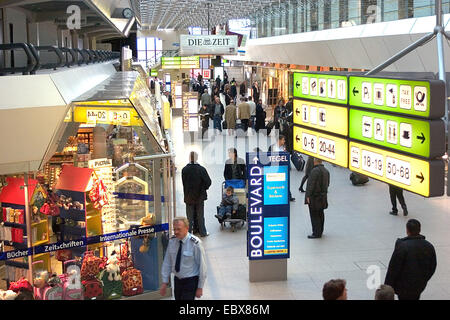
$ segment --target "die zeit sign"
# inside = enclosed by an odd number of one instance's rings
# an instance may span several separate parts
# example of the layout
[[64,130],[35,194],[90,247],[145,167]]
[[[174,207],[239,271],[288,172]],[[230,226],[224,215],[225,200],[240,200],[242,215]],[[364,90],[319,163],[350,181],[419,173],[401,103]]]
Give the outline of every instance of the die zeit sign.
[[441,156],[445,153],[445,123],[441,120],[423,120],[405,117],[401,117],[378,113],[359,110],[355,109],[350,109],[350,130],[349,134],[350,138],[405,152],[426,158],[433,158]]
[[439,80],[413,80],[395,79],[372,77],[365,77],[349,76],[349,104],[352,106],[379,110],[431,119],[443,118],[445,111],[445,83]]
[[355,142],[350,142],[349,151],[349,169],[363,174],[378,180],[401,188],[426,197],[438,197],[444,194],[444,162],[439,160],[429,161],[421,160],[396,153],[373,147]]
[[301,153],[307,154],[331,163],[347,168],[348,164],[348,143],[347,139],[341,138],[311,130],[306,129],[298,126],[294,126],[293,136],[294,134],[294,150],[295,150]]
[[293,95],[295,98],[308,99],[345,105],[348,103],[348,92],[347,85],[348,81],[346,76],[330,75],[319,73],[321,74],[307,73],[294,73],[293,80]]
[[303,100],[294,99],[294,123],[302,126],[334,133],[345,136],[348,136],[348,108],[344,107],[319,103]]

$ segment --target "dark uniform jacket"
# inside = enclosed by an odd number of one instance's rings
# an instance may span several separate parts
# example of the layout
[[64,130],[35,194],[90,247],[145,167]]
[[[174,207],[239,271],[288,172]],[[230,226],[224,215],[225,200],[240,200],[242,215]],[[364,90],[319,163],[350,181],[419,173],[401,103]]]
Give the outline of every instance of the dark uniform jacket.
[[435,250],[432,244],[426,240],[424,236],[420,235],[416,236],[410,236],[396,240],[395,249],[391,258],[384,283],[394,288],[396,295],[413,295],[422,293],[431,277],[435,273],[437,263]]
[[224,176],[225,180],[239,179],[240,180],[246,180],[246,165],[244,160],[240,158],[238,158],[236,162],[237,168],[237,176],[233,176],[233,164],[231,159],[227,159],[224,170]]
[[328,189],[330,180],[330,176],[329,171],[325,168],[323,164],[318,165],[314,166],[308,179],[307,184],[305,196],[305,205],[306,203],[306,199],[310,197],[310,204],[312,209],[315,210],[325,209],[328,207],[327,196]]
[[184,202],[187,204],[196,204],[207,199],[207,191],[211,185],[211,180],[205,168],[198,164],[194,163],[190,163],[182,169],[182,178],[184,193]]

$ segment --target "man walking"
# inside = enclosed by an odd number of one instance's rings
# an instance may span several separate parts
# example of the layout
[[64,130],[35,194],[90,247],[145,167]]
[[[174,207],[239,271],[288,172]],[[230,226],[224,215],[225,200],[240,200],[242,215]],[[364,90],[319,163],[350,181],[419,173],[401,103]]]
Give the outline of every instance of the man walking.
[[203,294],[203,288],[206,278],[206,255],[200,239],[188,232],[189,226],[189,222],[187,218],[183,217],[174,217],[173,224],[174,236],[169,241],[167,249],[161,269],[162,283],[160,290],[161,296],[165,296],[171,273],[174,273],[174,290],[175,300],[195,300],[195,297],[200,298]]
[[322,163],[322,159],[314,158],[314,166],[308,179],[305,196],[305,204],[308,204],[312,226],[312,235],[307,236],[310,239],[321,238],[324,230],[324,209],[328,209],[327,194],[330,180],[330,176],[329,172]]
[[250,108],[250,124],[252,129],[255,129],[256,119],[256,105],[254,101],[252,101],[252,97],[250,95],[248,98],[248,102],[247,102]]
[[392,185],[389,184],[389,192],[392,205],[392,211],[389,213],[392,215],[398,215],[397,202],[397,197],[403,210],[404,217],[408,215],[408,211],[407,208],[403,194],[403,189],[399,187]]
[[200,236],[205,237],[209,235],[205,227],[204,210],[204,202],[207,198],[207,191],[211,185],[211,180],[205,168],[197,163],[198,157],[197,152],[190,152],[190,163],[182,169],[182,180],[184,192],[184,201],[186,204],[186,214],[190,223],[189,232],[192,233],[194,225],[194,221],[199,230]]
[[246,132],[247,132],[249,123],[250,115],[250,107],[248,103],[247,102],[247,98],[244,98],[242,103],[240,103],[237,107],[238,119],[240,119],[242,124],[242,129]]
[[214,129],[216,129],[222,132],[222,126],[221,121],[222,123],[222,117],[225,111],[224,108],[223,104],[221,102],[219,97],[217,95],[215,98],[215,101],[213,105],[213,115]]
[[201,104],[202,106],[206,105],[209,108],[212,103],[211,96],[208,91],[209,90],[205,90],[203,94],[201,96]]
[[417,219],[412,219],[407,222],[406,227],[407,237],[396,240],[395,249],[391,258],[385,280],[385,284],[392,286],[398,296],[399,300],[419,300],[421,294],[424,290],[428,282],[435,272],[437,263],[435,250],[432,244],[425,239],[425,236],[420,235],[421,225]]

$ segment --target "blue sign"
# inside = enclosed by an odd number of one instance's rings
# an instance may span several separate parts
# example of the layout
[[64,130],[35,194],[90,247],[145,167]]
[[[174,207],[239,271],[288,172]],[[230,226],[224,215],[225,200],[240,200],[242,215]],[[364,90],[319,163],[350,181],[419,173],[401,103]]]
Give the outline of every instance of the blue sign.
[[248,201],[248,236],[247,253],[250,260],[267,259],[278,259],[289,258],[289,220],[290,216],[289,195],[289,168],[290,154],[286,152],[280,152],[278,153],[247,153]]

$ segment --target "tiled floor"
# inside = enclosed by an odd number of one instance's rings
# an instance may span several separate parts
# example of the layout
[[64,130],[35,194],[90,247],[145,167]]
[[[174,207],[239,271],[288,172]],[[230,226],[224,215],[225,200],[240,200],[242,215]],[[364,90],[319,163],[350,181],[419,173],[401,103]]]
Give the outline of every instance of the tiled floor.
[[[225,135],[220,136],[220,139],[202,143],[198,141],[190,143],[187,137],[183,138],[181,118],[174,118],[174,128],[172,134],[177,156],[177,215],[185,215],[181,178],[181,170],[188,161],[188,155],[191,150],[199,151],[199,163],[206,167],[213,183],[208,193],[208,199],[205,203],[205,220],[210,236],[202,239],[207,253],[208,273],[203,299],[237,300],[242,299],[320,299],[323,283],[333,278],[342,278],[347,280],[348,298],[356,300],[373,299],[375,290],[367,288],[372,274],[366,273],[367,266],[378,265],[380,278],[383,283],[396,238],[405,236],[405,224],[409,218],[417,218],[422,224],[422,233],[436,248],[438,263],[437,270],[421,299],[450,299],[450,239],[448,230],[450,223],[450,197],[427,199],[405,191],[405,197],[410,213],[408,217],[389,215],[390,203],[387,185],[373,180],[361,187],[354,187],[349,181],[349,170],[325,164],[331,175],[331,183],[329,191],[329,208],[326,212],[325,231],[322,239],[307,240],[307,235],[311,233],[309,213],[298,190],[303,173],[291,169],[291,192],[297,201],[291,204],[291,257],[288,262],[288,280],[279,282],[250,283],[248,274],[249,270],[246,254],[246,227],[233,233],[229,230],[222,231],[214,215],[221,198],[221,186],[224,163],[227,157],[226,149],[237,141],[238,156],[245,159],[245,152],[254,149],[257,145],[255,137],[232,139],[223,143]],[[267,150],[267,144],[260,149]]]

